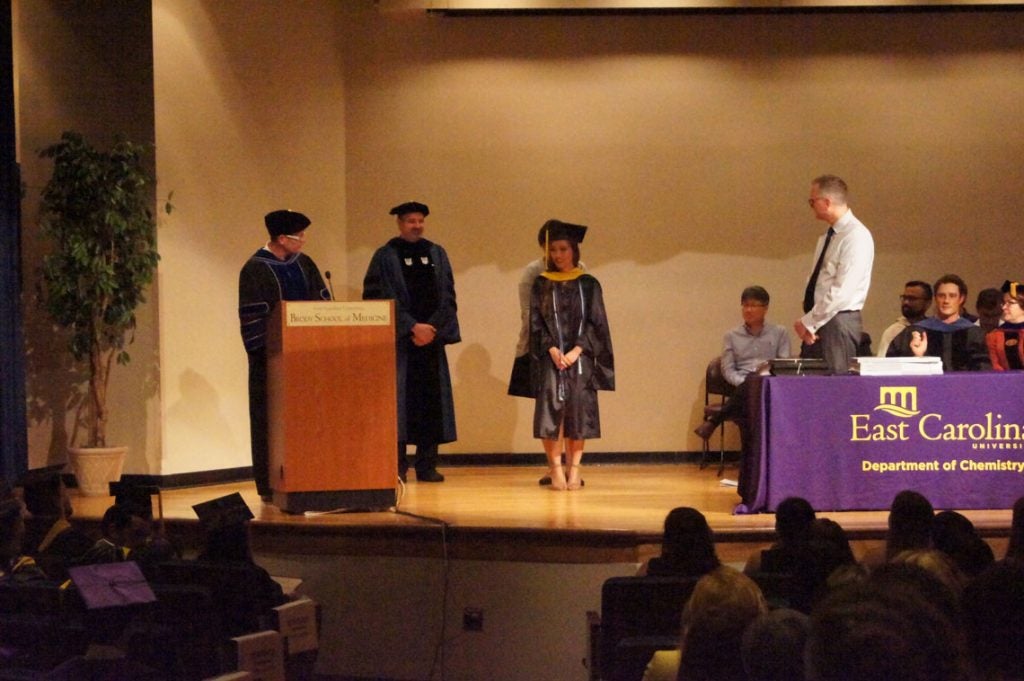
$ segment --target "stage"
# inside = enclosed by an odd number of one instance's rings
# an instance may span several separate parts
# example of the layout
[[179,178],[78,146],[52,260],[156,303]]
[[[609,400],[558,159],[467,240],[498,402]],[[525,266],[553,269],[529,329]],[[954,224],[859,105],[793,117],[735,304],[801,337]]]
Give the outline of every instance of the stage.
[[[254,545],[259,554],[329,554],[358,556],[433,557],[443,552],[451,559],[568,563],[630,563],[657,552],[664,516],[675,506],[691,506],[703,511],[715,533],[723,561],[741,561],[758,545],[770,542],[774,525],[774,514],[732,515],[739,498],[734,487],[721,485],[715,464],[701,470],[697,464],[584,464],[584,489],[572,492],[556,492],[536,484],[545,469],[531,466],[442,466],[447,481],[440,484],[416,483],[412,470],[395,509],[311,515],[290,515],[260,501],[251,481],[165,490],[161,496],[168,534],[191,547],[198,536],[193,504],[239,491],[256,515],[253,525]],[[885,537],[887,511],[821,512],[817,515],[834,519],[846,529],[858,554]],[[1010,509],[964,511],[1001,557],[1010,525]],[[109,497],[73,497],[76,518],[97,521],[112,501]],[[724,478],[735,478],[738,472],[736,465],[725,467]]]

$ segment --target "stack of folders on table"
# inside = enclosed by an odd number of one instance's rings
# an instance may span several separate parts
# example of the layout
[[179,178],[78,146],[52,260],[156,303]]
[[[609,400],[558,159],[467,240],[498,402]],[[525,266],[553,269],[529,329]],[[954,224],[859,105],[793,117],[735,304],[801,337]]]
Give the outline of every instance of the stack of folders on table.
[[853,362],[855,372],[863,376],[891,376],[914,375],[941,375],[943,371],[941,358],[935,357],[888,357],[884,358],[872,357],[857,357]]

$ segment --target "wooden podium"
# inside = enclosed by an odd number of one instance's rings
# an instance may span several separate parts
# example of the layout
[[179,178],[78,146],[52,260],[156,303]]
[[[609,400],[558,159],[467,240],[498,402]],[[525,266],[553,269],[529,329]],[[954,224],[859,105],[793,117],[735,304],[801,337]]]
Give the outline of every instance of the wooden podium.
[[281,302],[269,320],[267,346],[268,360],[267,381],[270,481],[275,505],[289,513],[343,509],[380,509],[395,505],[397,478],[397,415],[394,301],[328,302]]

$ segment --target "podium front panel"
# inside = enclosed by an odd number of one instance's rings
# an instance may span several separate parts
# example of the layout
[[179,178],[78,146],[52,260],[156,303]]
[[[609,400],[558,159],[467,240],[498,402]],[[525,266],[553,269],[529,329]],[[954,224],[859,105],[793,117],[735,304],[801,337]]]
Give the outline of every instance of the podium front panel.
[[363,492],[352,497],[364,501],[373,490],[390,490],[392,497],[397,479],[397,403],[394,310],[393,301],[319,302],[282,302],[272,317],[268,335],[268,398],[270,453],[270,481],[275,494],[309,493],[329,504],[334,497],[327,493],[343,491]]

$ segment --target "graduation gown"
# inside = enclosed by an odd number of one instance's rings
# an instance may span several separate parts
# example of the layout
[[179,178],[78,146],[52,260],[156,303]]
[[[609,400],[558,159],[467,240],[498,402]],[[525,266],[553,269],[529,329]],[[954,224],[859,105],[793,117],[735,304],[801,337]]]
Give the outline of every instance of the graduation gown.
[[[409,248],[398,236],[374,252],[363,282],[363,300],[395,300],[397,406],[398,438],[400,443],[412,442],[418,445],[431,445],[455,441],[457,437],[452,386],[445,345],[461,342],[453,274],[447,254],[441,246],[425,239],[416,242],[415,249],[428,259],[433,271],[432,282],[422,278],[435,288],[428,291],[411,291],[407,285],[400,249]],[[429,323],[437,329],[436,342],[418,349],[411,340],[412,327],[417,323]],[[409,388],[424,389],[436,398],[436,404],[424,404],[415,396],[423,392]],[[432,303],[430,312],[417,319],[417,312],[423,312],[419,303],[423,296],[429,296]],[[410,375],[420,384],[433,380],[433,385],[410,385]],[[430,429],[432,438],[426,438],[415,430]],[[417,425],[410,430],[410,414]],[[431,377],[425,374],[424,367],[430,367]]]
[[986,344],[993,369],[1001,371],[1010,370],[1024,370],[1024,328],[1005,324],[989,332],[985,338]]
[[941,357],[944,372],[965,371],[978,371],[991,369],[988,351],[985,342],[985,335],[982,329],[963,319],[952,325],[930,318],[906,328],[895,337],[886,353],[888,357],[909,357],[913,355],[910,345],[913,331],[926,333],[928,343],[926,356]]
[[330,300],[330,295],[315,263],[309,256],[299,253],[282,260],[277,259],[267,248],[261,248],[244,264],[239,277],[239,305],[238,310],[242,340],[247,353],[249,366],[249,395],[250,429],[254,477],[258,493],[262,496],[270,494],[269,477],[269,445],[267,439],[266,371],[266,339],[268,318],[280,300]]
[[[530,345],[532,388],[535,399],[534,437],[554,440],[562,426],[565,437],[575,439],[600,438],[600,424],[597,390],[615,390],[614,359],[609,327],[600,284],[592,275],[583,274],[567,281],[554,281],[543,276],[537,277],[531,293],[530,318]],[[567,370],[558,370],[550,358],[549,347],[559,347],[564,354],[577,345],[583,350],[579,360]]]

